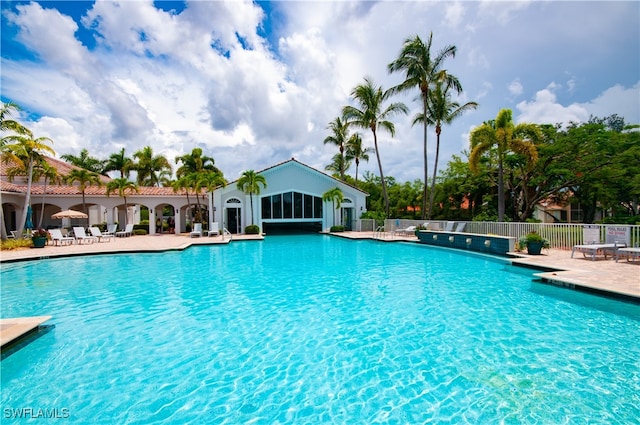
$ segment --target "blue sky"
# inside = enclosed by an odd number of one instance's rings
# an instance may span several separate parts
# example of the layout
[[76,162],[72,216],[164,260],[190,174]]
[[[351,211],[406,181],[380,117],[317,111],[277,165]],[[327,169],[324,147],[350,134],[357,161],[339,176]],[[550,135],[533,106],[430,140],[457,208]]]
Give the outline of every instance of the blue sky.
[[[640,123],[640,2],[553,1],[371,2],[344,1],[228,2],[208,1],[160,2],[130,1],[2,2],[2,45],[1,100],[11,100],[24,108],[20,119],[39,136],[52,137],[57,155],[88,149],[93,155],[104,158],[124,147],[129,155],[147,145],[170,159],[201,146],[231,181],[246,169],[259,170],[292,157],[323,171],[336,149],[321,142],[329,134],[326,127],[349,101],[349,92],[367,76],[386,89],[401,82],[402,75],[387,73],[387,64],[396,58],[404,40],[417,34],[426,40],[432,30],[434,50],[454,44],[458,52],[444,67],[460,79],[464,90],[459,102],[476,101],[481,105],[442,130],[440,166],[468,147],[468,132],[475,126],[495,117],[500,108],[512,108],[516,122],[561,123],[586,121],[591,116],[622,115],[628,123]],[[397,135],[379,134],[379,145],[385,174],[407,182],[423,176],[421,129],[410,124],[419,107],[412,92],[395,100],[406,102],[411,114],[395,118]],[[432,165],[436,136],[431,128],[429,135],[429,156]],[[374,156],[359,169],[378,173]],[[363,132],[365,143],[372,144],[370,132]]]

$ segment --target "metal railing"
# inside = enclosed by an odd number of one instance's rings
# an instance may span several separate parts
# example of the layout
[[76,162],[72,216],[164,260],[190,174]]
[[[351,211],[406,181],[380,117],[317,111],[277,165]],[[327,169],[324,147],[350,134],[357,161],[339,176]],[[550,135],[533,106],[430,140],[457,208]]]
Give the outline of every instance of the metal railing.
[[[569,250],[575,245],[587,243],[594,241],[585,241],[583,237],[585,224],[526,223],[522,222],[485,222],[467,221],[463,233],[468,233],[514,237],[516,240],[534,230],[550,242],[551,248]],[[635,247],[640,246],[640,225],[604,224],[588,224],[592,229],[597,227],[601,242],[607,241],[607,228],[616,227],[623,227],[628,228],[630,242],[628,246]],[[390,233],[397,229],[402,229],[411,226],[425,225],[425,220],[393,219],[386,219],[383,227]],[[374,219],[361,219],[359,228],[363,231],[372,231],[364,229],[378,229]],[[448,222],[440,220],[432,220],[428,222],[428,229],[439,230],[445,229]]]

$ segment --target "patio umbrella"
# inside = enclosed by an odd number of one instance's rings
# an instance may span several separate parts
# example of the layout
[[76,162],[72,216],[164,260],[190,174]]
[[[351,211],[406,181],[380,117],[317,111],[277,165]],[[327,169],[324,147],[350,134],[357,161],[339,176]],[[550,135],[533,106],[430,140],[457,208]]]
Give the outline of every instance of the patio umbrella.
[[27,209],[27,212],[25,224],[25,229],[33,229],[34,225],[33,227],[32,217],[33,213],[31,206],[29,205]]
[[54,214],[50,217],[54,219],[71,218],[88,218],[87,214],[84,213],[79,211],[71,210],[66,210]]

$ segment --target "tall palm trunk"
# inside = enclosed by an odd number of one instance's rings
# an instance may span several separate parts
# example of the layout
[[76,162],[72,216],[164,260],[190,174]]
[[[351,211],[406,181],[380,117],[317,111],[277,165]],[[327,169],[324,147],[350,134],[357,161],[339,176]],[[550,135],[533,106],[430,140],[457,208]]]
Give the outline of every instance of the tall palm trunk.
[[441,130],[441,126],[436,126],[436,133],[437,139],[436,146],[435,159],[430,194],[430,199],[428,213],[428,219],[430,220],[432,216],[432,212],[434,201],[435,188],[437,169],[439,156],[440,138]]
[[388,197],[386,184],[384,176],[378,147],[376,130],[374,126],[372,126],[372,131],[374,139],[374,144],[378,163],[382,186],[382,191],[385,205],[385,209],[386,217],[387,219],[389,216],[389,201]]
[[498,222],[503,222],[505,213],[504,190],[504,173],[502,157],[499,157],[498,162]]
[[[426,218],[427,210],[428,186],[428,153],[427,134],[428,126],[426,118],[427,116],[427,99],[428,89],[423,91],[423,115],[424,119],[423,130],[423,150],[424,172],[423,200],[422,211],[421,216],[423,220]],[[429,212],[431,209],[431,204],[429,204]]]
[[38,228],[42,228],[43,218],[44,217],[45,205],[46,192],[47,184],[47,179],[45,176],[44,180],[43,191],[42,202],[41,211],[39,219]]
[[27,191],[22,215],[19,224],[17,231],[17,235],[22,235],[26,222],[28,211],[29,206],[31,203],[31,190],[34,162],[32,158],[29,158],[28,166],[27,179]]

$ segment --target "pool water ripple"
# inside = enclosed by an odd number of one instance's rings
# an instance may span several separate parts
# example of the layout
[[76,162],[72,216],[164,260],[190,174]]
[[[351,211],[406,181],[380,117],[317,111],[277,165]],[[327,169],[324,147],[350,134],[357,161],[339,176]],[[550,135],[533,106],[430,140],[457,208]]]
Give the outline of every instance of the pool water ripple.
[[640,315],[636,306],[533,282],[529,272],[512,273],[502,261],[415,245],[343,240],[321,236],[267,238],[264,242],[190,248],[183,252],[107,256],[41,261],[2,270],[2,316],[52,315],[56,328],[2,361],[2,405],[12,408],[29,407],[68,408],[74,423],[433,423],[628,423],[639,415],[640,347],[629,342],[640,340]]

